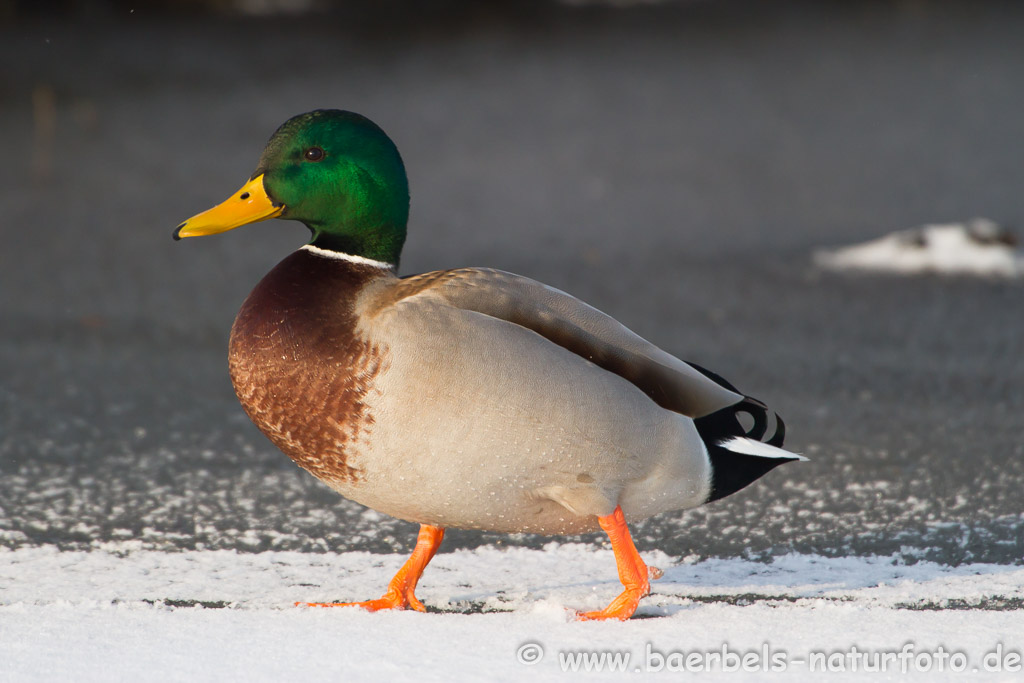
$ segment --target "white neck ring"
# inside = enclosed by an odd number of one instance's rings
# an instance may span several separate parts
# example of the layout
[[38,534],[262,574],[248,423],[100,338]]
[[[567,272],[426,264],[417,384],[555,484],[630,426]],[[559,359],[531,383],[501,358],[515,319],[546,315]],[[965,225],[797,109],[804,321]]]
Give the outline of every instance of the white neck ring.
[[325,249],[309,244],[301,247],[301,249],[325,258],[347,261],[353,263],[383,269],[394,270],[394,265],[389,263],[363,257]]

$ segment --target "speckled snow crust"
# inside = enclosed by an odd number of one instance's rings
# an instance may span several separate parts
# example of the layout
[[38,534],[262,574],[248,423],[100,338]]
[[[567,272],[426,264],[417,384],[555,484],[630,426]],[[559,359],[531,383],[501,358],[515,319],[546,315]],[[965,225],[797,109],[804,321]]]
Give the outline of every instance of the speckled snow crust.
[[[964,653],[973,669],[996,646],[1019,652],[1023,639],[1024,567],[983,564],[952,567],[926,562],[908,565],[887,557],[837,558],[791,554],[763,563],[735,559],[695,561],[646,552],[645,559],[666,571],[632,622],[599,624],[572,622],[569,608],[600,608],[619,591],[611,551],[582,544],[550,544],[541,550],[485,547],[438,555],[425,574],[417,593],[433,613],[367,613],[354,609],[294,608],[294,601],[375,598],[405,558],[399,554],[201,551],[155,552],[126,541],[89,552],[40,547],[0,551],[0,680],[136,680],[340,680],[370,680],[381,676],[399,680],[515,679],[525,675],[551,681],[573,673],[563,671],[558,654],[580,650],[630,652],[630,671],[656,665],[647,648],[662,653],[712,650],[784,652],[790,663],[781,675],[786,680],[817,680],[822,674],[795,662],[813,652],[833,653],[851,648],[898,651],[909,643],[917,653],[939,647]],[[545,650],[540,662],[528,665],[516,658],[520,648],[535,644]],[[718,672],[732,680],[758,680],[765,672]],[[958,680],[952,672],[916,672],[921,680]]]

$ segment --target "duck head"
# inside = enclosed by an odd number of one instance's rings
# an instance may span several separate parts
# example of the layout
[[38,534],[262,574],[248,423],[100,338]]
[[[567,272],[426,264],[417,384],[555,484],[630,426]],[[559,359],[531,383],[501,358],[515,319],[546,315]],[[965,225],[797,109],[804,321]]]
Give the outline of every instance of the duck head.
[[174,239],[220,233],[247,224],[272,218],[280,218],[300,221],[312,231],[310,245],[397,265],[406,234],[409,206],[408,181],[402,160],[393,142],[376,124],[361,115],[341,110],[317,110],[289,118],[270,138],[249,181],[226,201],[183,222],[174,232]]

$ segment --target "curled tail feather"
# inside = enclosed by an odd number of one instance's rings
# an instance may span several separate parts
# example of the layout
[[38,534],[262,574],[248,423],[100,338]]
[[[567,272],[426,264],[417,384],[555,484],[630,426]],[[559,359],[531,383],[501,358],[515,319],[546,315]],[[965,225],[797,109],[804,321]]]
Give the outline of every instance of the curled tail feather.
[[[741,401],[694,420],[698,432],[707,449],[712,469],[712,486],[707,502],[717,500],[740,490],[781,464],[796,460],[806,460],[803,456],[783,450],[786,428],[782,419],[762,402],[746,395]],[[727,389],[742,394],[722,377],[690,362],[696,370]]]

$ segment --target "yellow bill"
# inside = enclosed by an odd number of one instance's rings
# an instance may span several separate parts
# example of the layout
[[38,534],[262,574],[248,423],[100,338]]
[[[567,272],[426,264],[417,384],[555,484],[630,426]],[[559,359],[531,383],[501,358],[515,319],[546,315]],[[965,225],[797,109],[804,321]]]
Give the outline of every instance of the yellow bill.
[[187,220],[177,227],[173,235],[175,240],[187,237],[211,235],[223,232],[248,224],[279,216],[284,211],[284,206],[273,202],[264,190],[263,173],[252,179],[244,185],[226,201]]

